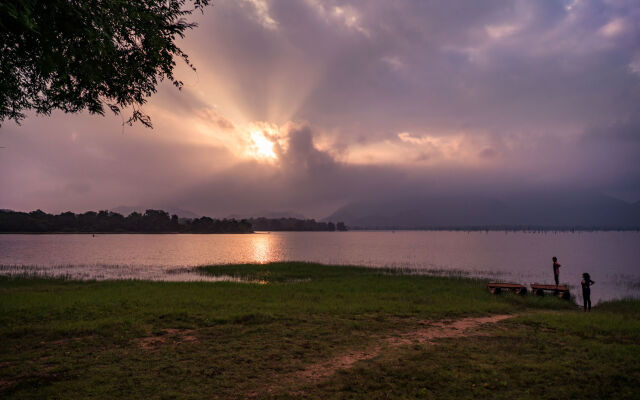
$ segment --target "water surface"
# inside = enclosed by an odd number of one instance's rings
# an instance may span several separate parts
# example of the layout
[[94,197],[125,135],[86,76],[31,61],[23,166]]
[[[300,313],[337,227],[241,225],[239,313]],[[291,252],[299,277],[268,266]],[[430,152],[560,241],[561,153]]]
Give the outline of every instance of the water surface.
[[64,275],[80,279],[118,279],[193,280],[205,279],[188,268],[201,265],[237,263],[264,263],[274,261],[308,261],[332,264],[346,264],[406,269],[418,273],[433,273],[483,277],[526,284],[535,282],[553,283],[551,256],[557,256],[561,265],[561,282],[569,284],[580,302],[580,281],[582,272],[589,272],[596,283],[591,291],[593,300],[640,295],[640,232],[550,232],[542,233],[520,232],[374,231],[352,231],[348,232],[279,232],[248,234],[178,234],[112,234],[98,235],[84,234],[0,235],[0,275],[26,272],[55,276]]

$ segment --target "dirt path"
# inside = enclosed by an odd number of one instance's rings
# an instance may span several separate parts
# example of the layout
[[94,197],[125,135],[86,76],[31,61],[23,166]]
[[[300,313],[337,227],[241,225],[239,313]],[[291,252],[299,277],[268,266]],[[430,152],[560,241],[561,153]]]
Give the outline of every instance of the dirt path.
[[[320,363],[313,364],[301,371],[280,377],[278,387],[283,387],[293,385],[304,382],[306,384],[321,381],[331,376],[340,370],[349,369],[357,362],[374,358],[383,352],[398,346],[404,345],[432,343],[434,339],[461,337],[472,335],[472,330],[484,324],[495,323],[515,316],[513,315],[495,315],[489,317],[467,318],[437,322],[425,321],[420,329],[394,336],[382,338],[375,344],[363,350],[349,352]],[[277,392],[277,387],[269,387],[266,392]],[[253,397],[260,393],[252,393]]]
[[429,323],[423,328],[397,336],[387,338],[367,349],[362,351],[356,351],[341,355],[325,362],[311,365],[302,371],[296,374],[297,378],[303,378],[306,382],[313,381],[319,381],[332,375],[339,370],[351,368],[356,362],[373,358],[379,355],[386,348],[402,345],[431,343],[435,339],[467,336],[470,330],[483,324],[494,323],[513,317],[512,315],[496,315],[491,317],[471,318],[467,318],[451,321],[445,321],[433,323]]

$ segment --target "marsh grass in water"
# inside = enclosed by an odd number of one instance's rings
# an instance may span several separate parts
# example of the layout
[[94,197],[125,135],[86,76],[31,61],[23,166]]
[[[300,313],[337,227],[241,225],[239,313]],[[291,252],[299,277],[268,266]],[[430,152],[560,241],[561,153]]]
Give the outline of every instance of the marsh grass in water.
[[19,278],[34,278],[68,280],[88,281],[105,280],[131,280],[187,282],[192,281],[228,281],[233,280],[238,281],[238,279],[227,276],[214,276],[199,274],[197,267],[151,268],[142,268],[138,266],[122,265],[104,265],[100,264],[88,265],[58,265],[54,266],[34,265],[0,265],[0,276]]
[[[244,398],[298,397],[333,398],[405,398],[514,397],[557,398],[552,386],[563,387],[562,393],[585,393],[602,384],[623,398],[640,383],[637,372],[639,303],[632,300],[600,304],[590,315],[579,312],[574,304],[551,297],[492,296],[485,290],[486,281],[459,277],[410,276],[377,269],[304,263],[275,263],[262,265],[226,265],[200,268],[199,273],[265,283],[209,282],[87,281],[46,279],[0,278],[0,398]],[[282,380],[312,364],[374,345],[380,337],[410,332],[430,321],[493,314],[518,314],[517,318],[483,329],[485,336],[437,340],[438,345],[406,345],[372,359],[363,361],[320,382]],[[582,368],[586,361],[589,369],[585,376]]]

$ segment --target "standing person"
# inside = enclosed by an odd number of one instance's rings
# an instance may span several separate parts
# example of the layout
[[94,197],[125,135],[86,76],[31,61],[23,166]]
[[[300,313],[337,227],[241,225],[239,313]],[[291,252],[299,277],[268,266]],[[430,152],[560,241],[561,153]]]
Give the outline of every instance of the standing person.
[[583,278],[581,282],[584,307],[584,311],[586,312],[591,310],[590,288],[595,282],[591,280],[589,273],[583,273]]
[[559,270],[561,266],[562,265],[557,262],[557,257],[553,256],[555,257],[552,257],[553,263],[553,270],[556,287],[559,286]]

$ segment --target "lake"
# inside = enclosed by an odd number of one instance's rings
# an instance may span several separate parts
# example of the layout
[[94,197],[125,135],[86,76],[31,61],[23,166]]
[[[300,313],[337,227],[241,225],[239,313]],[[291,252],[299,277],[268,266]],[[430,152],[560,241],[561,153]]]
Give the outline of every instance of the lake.
[[11,275],[24,273],[51,276],[66,276],[77,279],[139,279],[183,281],[206,279],[191,270],[193,266],[235,263],[265,263],[273,261],[308,261],[332,264],[348,264],[402,269],[415,273],[479,277],[524,283],[553,283],[551,256],[557,256],[562,265],[560,279],[572,288],[572,292],[581,302],[580,281],[582,272],[589,272],[596,283],[592,290],[592,300],[599,300],[640,295],[640,232],[473,232],[439,231],[352,231],[344,232],[266,232],[251,234],[153,234],[84,234],[0,235],[0,274]]

